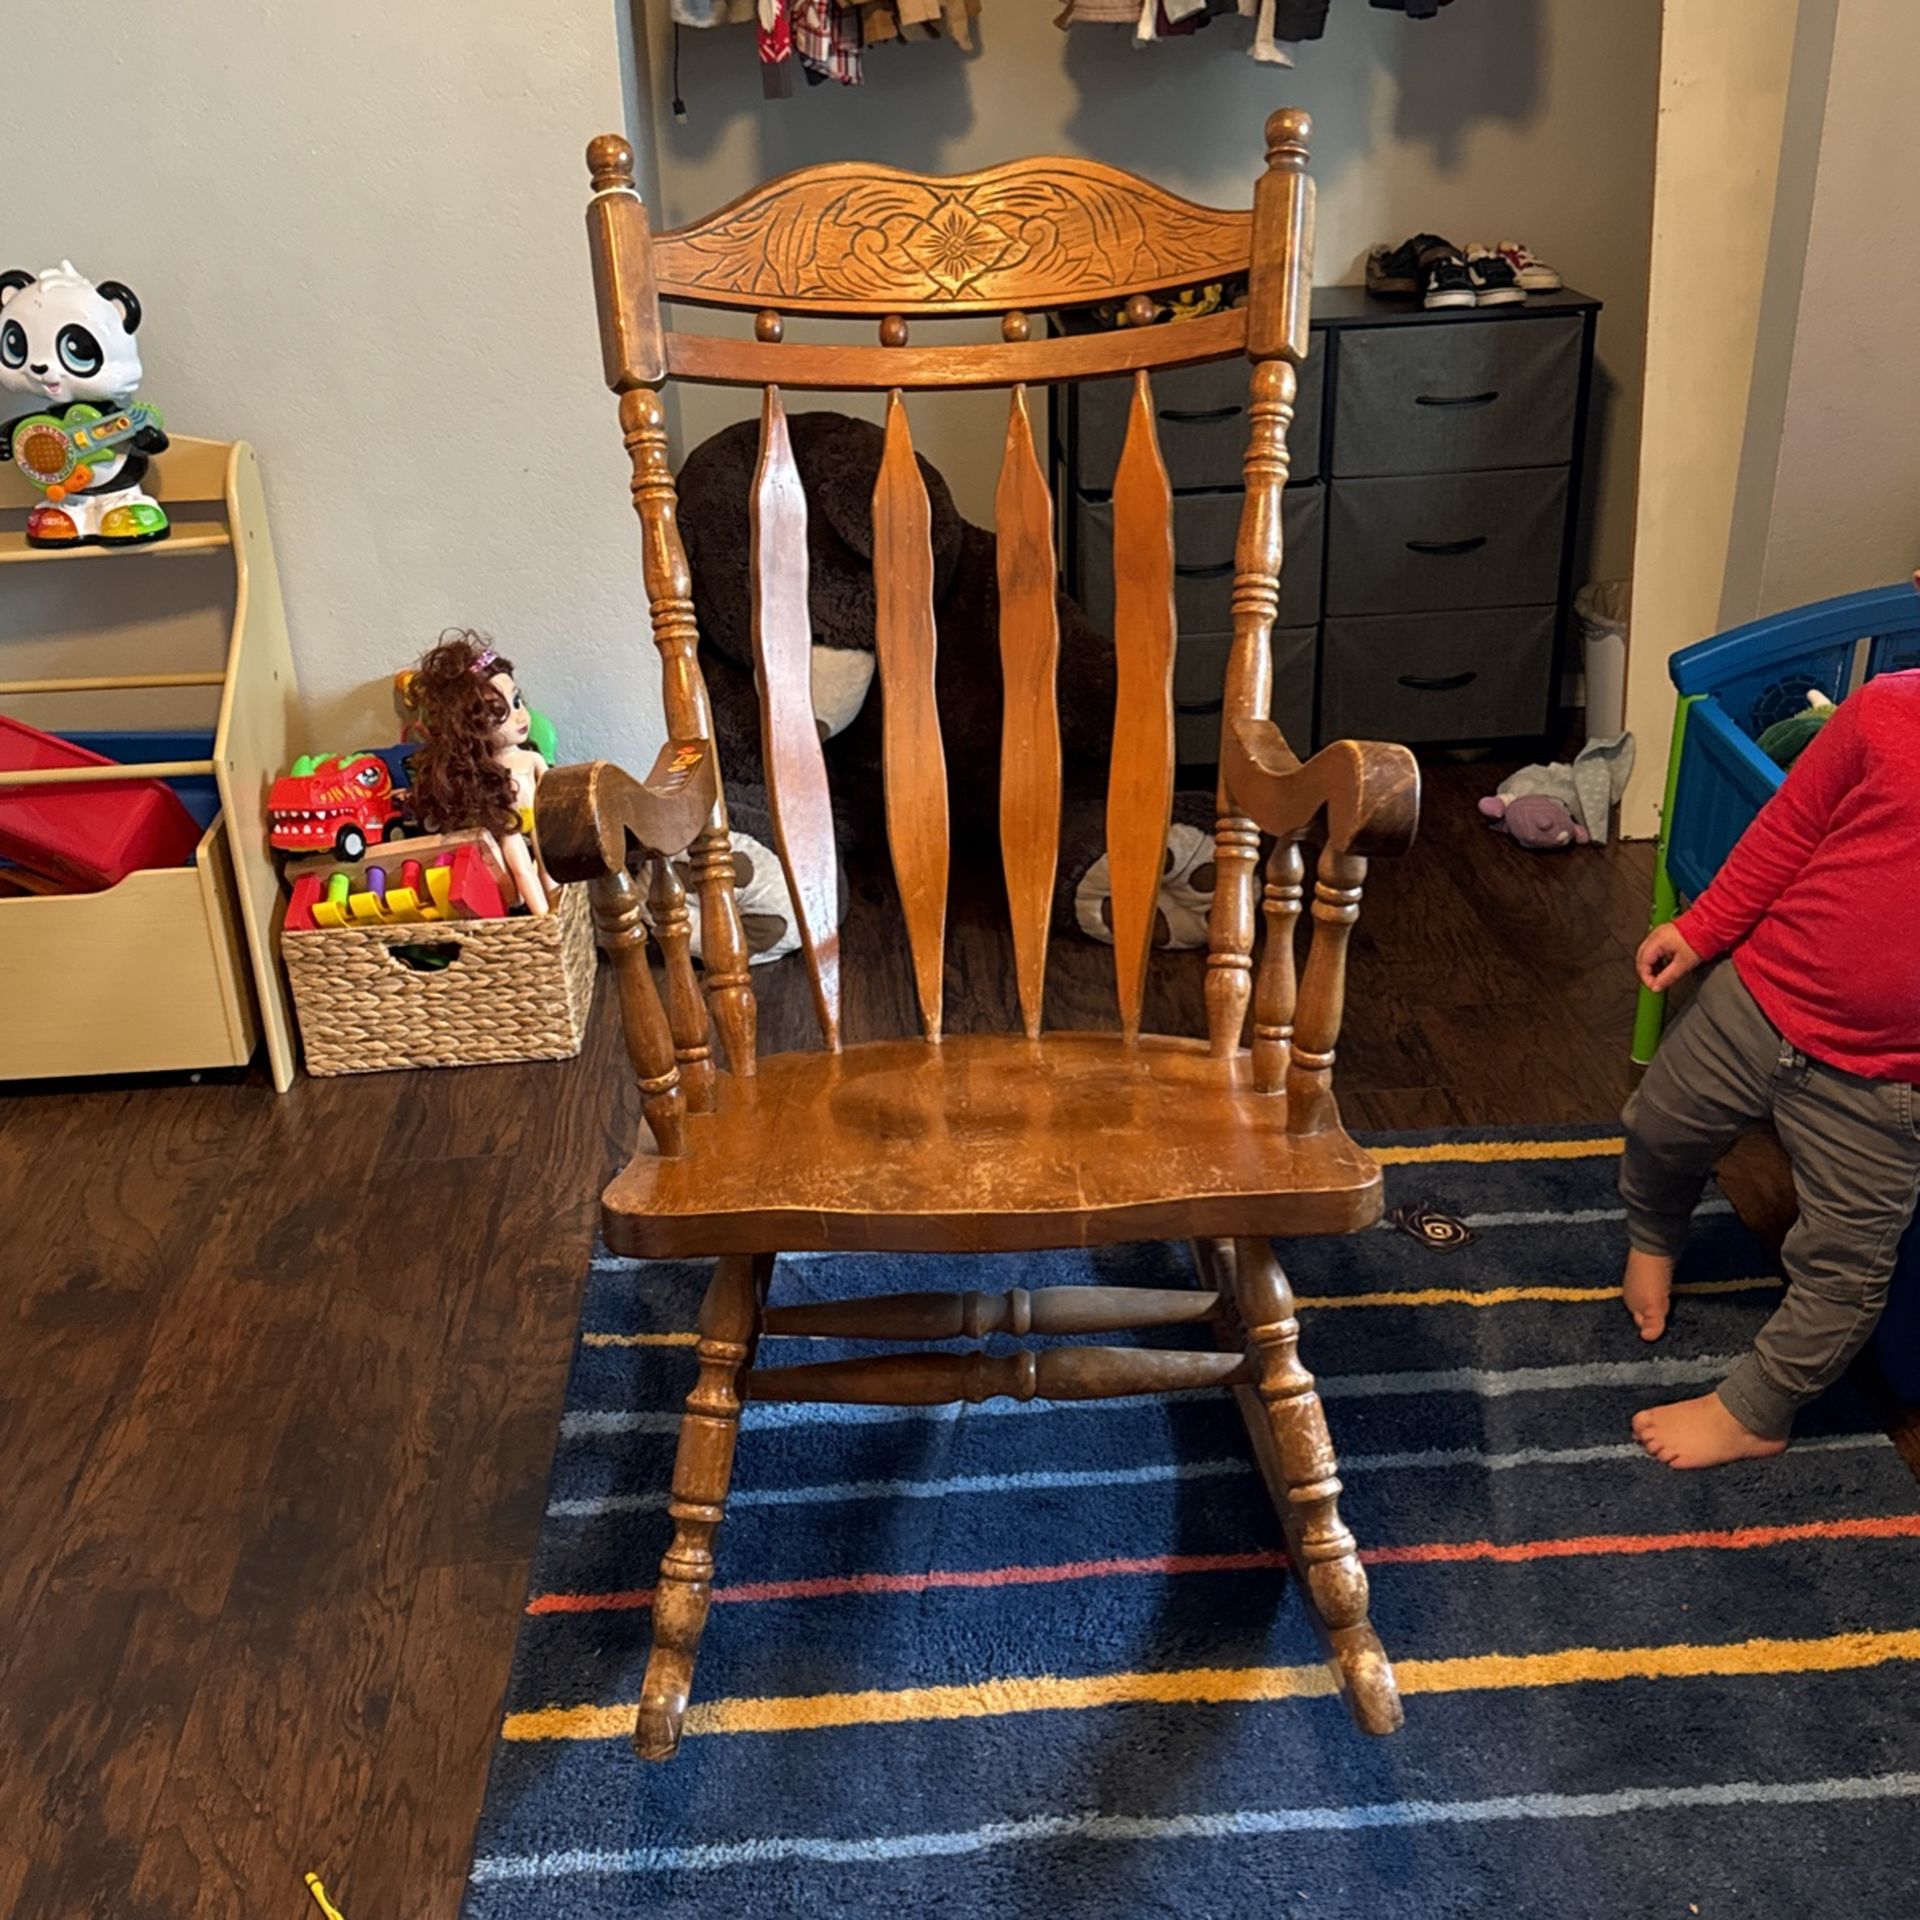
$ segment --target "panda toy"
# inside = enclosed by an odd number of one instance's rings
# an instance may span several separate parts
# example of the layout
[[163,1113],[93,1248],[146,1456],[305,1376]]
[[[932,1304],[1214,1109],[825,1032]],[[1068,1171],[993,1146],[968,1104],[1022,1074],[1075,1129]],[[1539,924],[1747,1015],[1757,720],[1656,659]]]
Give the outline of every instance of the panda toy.
[[[46,495],[27,517],[26,540],[33,547],[134,546],[161,540],[170,532],[167,514],[143,488],[150,457],[169,445],[156,409],[134,403],[143,369],[135,336],[143,315],[133,291],[117,280],[92,284],[66,261],[37,275],[18,268],[0,272],[0,459],[17,458],[28,479]],[[92,451],[64,477],[51,482],[32,466],[25,448],[58,450],[79,432]]]

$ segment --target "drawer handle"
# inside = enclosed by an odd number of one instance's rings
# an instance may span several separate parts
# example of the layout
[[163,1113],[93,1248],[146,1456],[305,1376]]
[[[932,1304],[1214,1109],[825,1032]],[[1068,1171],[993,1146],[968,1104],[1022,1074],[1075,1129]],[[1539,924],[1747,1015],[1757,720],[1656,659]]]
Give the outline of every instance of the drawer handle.
[[1423,692],[1441,693],[1459,690],[1473,682],[1479,676],[1475,669],[1444,677],[1426,677],[1411,675],[1399,675],[1399,684],[1411,690]]
[[1163,409],[1159,411],[1159,418],[1165,421],[1181,424],[1207,424],[1233,419],[1242,413],[1244,408],[1235,404],[1208,409],[1197,410]]
[[1414,400],[1417,406],[1433,408],[1454,408],[1475,409],[1495,403],[1501,397],[1496,389],[1472,395],[1454,396],[1420,395]]
[[1235,561],[1229,560],[1202,565],[1176,565],[1175,572],[1177,576],[1188,578],[1216,578],[1230,575],[1235,569]]
[[1488,545],[1488,536],[1480,535],[1459,540],[1442,542],[1410,540],[1405,543],[1409,551],[1427,557],[1456,557],[1468,555]]

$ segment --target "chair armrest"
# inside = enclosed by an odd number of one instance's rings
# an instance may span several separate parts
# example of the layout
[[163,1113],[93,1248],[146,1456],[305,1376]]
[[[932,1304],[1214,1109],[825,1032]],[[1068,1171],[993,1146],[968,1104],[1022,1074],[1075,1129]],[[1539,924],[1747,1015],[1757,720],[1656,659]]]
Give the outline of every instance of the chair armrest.
[[1336,741],[1302,764],[1272,720],[1242,719],[1231,723],[1223,743],[1223,784],[1232,802],[1264,832],[1278,839],[1297,839],[1324,812],[1328,820],[1328,845],[1337,852],[1376,855],[1402,853],[1412,844],[1419,819],[1420,777],[1417,761],[1406,747],[1392,743]]
[[631,850],[668,858],[683,853],[706,825],[717,797],[718,773],[710,741],[667,742],[644,783],[606,760],[557,768],[541,779],[535,802],[536,831],[543,861],[556,879],[567,882],[599,879],[625,871]]

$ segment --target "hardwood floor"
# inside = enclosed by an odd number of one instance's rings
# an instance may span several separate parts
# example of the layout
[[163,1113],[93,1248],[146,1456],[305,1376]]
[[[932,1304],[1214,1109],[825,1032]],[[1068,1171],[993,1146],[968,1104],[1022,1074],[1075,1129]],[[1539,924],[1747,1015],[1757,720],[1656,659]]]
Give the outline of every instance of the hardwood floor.
[[[455,1914],[540,1515],[600,1186],[634,1139],[637,1104],[604,991],[581,1059],[569,1063],[311,1081],[278,1098],[260,1081],[12,1089],[0,1107],[0,1461],[0,1755],[0,1913],[46,1920],[253,1920],[308,1911],[301,1874],[317,1869],[351,1920]],[[1404,864],[1377,866],[1358,940],[1340,1083],[1350,1125],[1376,1128],[1604,1121],[1627,1092],[1632,949],[1646,918],[1650,848],[1534,857],[1485,832],[1471,809],[1498,769],[1436,769],[1422,843]],[[909,1026],[912,986],[896,927],[861,900],[847,929],[850,1038]],[[952,1028],[1013,1024],[1005,933],[969,907],[952,930],[947,993]],[[1048,1009],[1052,1024],[1113,1024],[1110,955],[1073,939],[1057,946]],[[797,960],[759,971],[764,1047],[805,1042],[811,1015]],[[1157,963],[1148,1021],[1202,1032],[1199,956]]]

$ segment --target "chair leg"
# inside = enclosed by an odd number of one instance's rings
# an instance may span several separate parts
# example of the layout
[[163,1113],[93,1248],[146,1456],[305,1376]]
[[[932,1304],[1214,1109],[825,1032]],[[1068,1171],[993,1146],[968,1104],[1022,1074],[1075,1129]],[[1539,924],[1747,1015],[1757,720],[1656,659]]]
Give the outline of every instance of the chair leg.
[[1313,1377],[1299,1359],[1293,1290],[1270,1246],[1263,1238],[1196,1243],[1202,1274],[1236,1304],[1241,1327],[1235,1330],[1258,1369],[1257,1383],[1236,1393],[1310,1613],[1337,1670],[1350,1712],[1363,1732],[1391,1734],[1405,1719],[1390,1662],[1370,1622],[1368,1581],[1351,1534],[1340,1518],[1337,1460]]
[[675,1532],[662,1562],[653,1604],[653,1634],[633,1743],[642,1758],[671,1759],[679,1746],[699,1646],[710,1606],[714,1563],[713,1547],[730,1485],[742,1403],[742,1380],[751,1360],[773,1255],[721,1258],[699,1311],[698,1376],[687,1398],[680,1427],[668,1510]]

